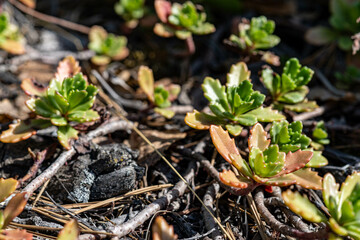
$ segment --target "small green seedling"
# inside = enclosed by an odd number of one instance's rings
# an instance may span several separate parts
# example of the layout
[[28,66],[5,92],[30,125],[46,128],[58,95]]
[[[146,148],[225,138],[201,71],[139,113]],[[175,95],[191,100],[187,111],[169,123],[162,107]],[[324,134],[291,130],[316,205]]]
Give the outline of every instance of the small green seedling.
[[328,138],[328,134],[326,130],[324,121],[321,121],[317,123],[315,128],[313,131],[312,136],[312,140],[311,145],[314,149],[318,150],[322,150],[324,149],[324,145],[328,145],[330,142],[330,140]]
[[[9,239],[13,239],[32,240],[32,234],[26,232],[26,230],[14,229],[6,229],[10,222],[22,212],[27,202],[26,196],[26,192],[22,193],[19,193],[13,196],[5,208],[5,209],[0,211],[0,238],[5,240]],[[6,179],[0,178],[0,202],[3,202],[8,197],[15,191],[18,184],[18,181],[12,178]]]
[[171,2],[164,0],[155,0],[155,9],[161,23],[157,23],[154,27],[154,32],[158,35],[162,37],[171,37],[175,36],[180,39],[187,40],[188,47],[189,49],[189,53],[192,54],[195,52],[195,46],[192,38],[192,34],[199,35],[204,35],[209,34],[215,31],[214,25],[206,22],[206,12],[199,12],[194,4],[190,0],[182,4],[176,3],[171,4]]
[[115,36],[117,35],[107,33],[105,29],[99,26],[93,26],[90,31],[89,36],[89,43],[88,47],[97,54],[91,58],[92,62],[97,65],[105,65],[109,64],[113,60],[121,60],[127,57],[129,53],[127,46],[127,38],[124,36]]
[[203,130],[209,129],[211,125],[217,125],[224,126],[232,135],[237,136],[241,133],[243,126],[252,126],[258,122],[270,122],[285,119],[283,115],[274,110],[269,107],[263,109],[262,105],[265,99],[265,96],[259,92],[253,90],[250,78],[250,71],[248,71],[247,66],[244,62],[240,62],[231,67],[230,71],[227,76],[227,82],[226,86],[222,86],[219,80],[216,80],[210,77],[206,77],[202,86],[204,92],[204,96],[208,99],[210,103],[209,107],[214,115],[199,112],[195,110],[192,112],[187,114],[185,118],[185,123],[191,127],[196,129]]
[[98,120],[99,116],[97,112],[91,109],[94,103],[98,88],[89,84],[80,71],[76,61],[71,56],[62,61],[59,65],[58,71],[55,78],[51,80],[49,86],[45,88],[39,88],[30,80],[25,80],[21,86],[27,94],[32,98],[26,101],[26,105],[32,112],[36,114],[37,118],[23,121],[19,121],[15,124],[11,124],[8,130],[1,133],[0,141],[7,143],[12,143],[27,139],[36,133],[36,129],[42,129],[53,125],[58,127],[57,133],[59,141],[64,148],[71,149],[70,141],[78,138],[78,131],[73,128],[74,124],[79,123],[90,122]]
[[249,156],[247,162],[242,158],[235,144],[234,139],[230,138],[228,132],[223,130],[222,126],[211,125],[210,130],[212,141],[220,155],[228,162],[234,166],[239,172],[238,177],[231,170],[220,172],[220,178],[223,183],[229,186],[242,189],[249,189],[249,191],[260,185],[277,186],[288,186],[293,184],[297,184],[303,187],[313,189],[321,189],[321,182],[322,178],[318,176],[316,172],[311,171],[311,169],[305,167],[310,160],[313,154],[311,151],[305,151],[299,150],[293,153],[290,150],[287,154],[280,151],[278,144],[270,144],[271,142],[261,124],[257,123],[250,131],[250,136],[248,140]]
[[21,34],[19,31],[17,26],[11,23],[10,24],[9,17],[7,13],[8,12],[4,12],[0,14],[0,49],[2,49],[12,54],[21,54],[25,53],[25,39]]
[[342,237],[350,237],[357,240],[360,240],[360,223],[359,219],[360,213],[360,172],[356,172],[351,175],[342,183],[340,191],[339,190],[339,184],[337,184],[334,177],[329,172],[324,176],[323,183],[323,200],[330,213],[330,217],[328,218],[312,203],[309,200],[306,196],[302,196],[300,193],[289,190],[282,193],[283,198],[285,203],[292,211],[301,216],[308,221],[317,223],[324,222],[329,226],[332,232],[328,236],[329,239],[342,239]]
[[328,44],[332,42],[337,42],[339,48],[345,51],[351,51],[353,43],[351,37],[356,33],[360,32],[360,25],[357,21],[360,15],[360,1],[340,0],[330,0],[330,8],[331,16],[329,20],[331,27],[325,27],[321,26],[315,27],[309,30],[306,34],[306,38],[308,42],[314,45],[323,45]]
[[238,26],[238,35],[232,34],[230,37],[225,43],[230,44],[230,46],[235,47],[239,49],[249,55],[260,55],[262,60],[274,65],[279,65],[280,63],[278,57],[272,53],[268,51],[263,51],[271,48],[279,44],[280,40],[279,36],[273,35],[275,28],[275,21],[269,20],[264,16],[252,18],[250,23],[247,19],[242,19],[242,21]]
[[126,21],[127,25],[128,26],[132,28],[136,27],[138,23],[138,20],[142,18],[144,16],[145,8],[144,9],[145,0],[119,0],[115,5],[115,12],[119,15]]
[[318,107],[315,101],[309,101],[305,98],[310,89],[306,86],[310,81],[314,72],[306,66],[302,67],[297,58],[290,58],[286,63],[283,69],[282,75],[273,72],[273,70],[269,68],[264,69],[262,72],[262,81],[264,85],[268,90],[272,97],[273,103],[277,109],[282,109],[284,108],[289,110],[298,112],[311,111]]
[[161,85],[155,86],[153,73],[151,69],[145,66],[140,66],[138,74],[138,79],[140,88],[144,91],[154,110],[156,112],[169,119],[173,117],[175,113],[168,108],[171,106],[171,101],[175,100],[180,92],[180,86],[176,84],[172,84],[166,88]]
[[71,220],[65,224],[64,228],[61,230],[57,238],[57,240],[77,240],[79,236],[80,233],[79,226],[76,220],[74,219]]
[[298,121],[293,122],[289,124],[286,120],[279,122],[274,122],[270,130],[271,142],[273,144],[278,144],[280,151],[287,153],[291,151],[292,153],[300,149],[313,152],[313,155],[310,162],[305,166],[310,167],[321,167],[327,165],[328,163],[327,159],[322,155],[322,151],[316,151],[309,147],[310,144],[312,144],[312,140],[304,134],[302,132],[303,127],[302,122]]

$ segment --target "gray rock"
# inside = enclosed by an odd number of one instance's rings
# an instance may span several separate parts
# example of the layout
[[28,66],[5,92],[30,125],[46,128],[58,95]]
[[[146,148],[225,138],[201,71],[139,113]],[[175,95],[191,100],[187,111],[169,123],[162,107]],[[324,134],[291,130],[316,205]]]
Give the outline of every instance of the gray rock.
[[93,186],[91,190],[90,198],[93,200],[104,199],[113,197],[129,191],[135,188],[136,184],[136,180],[137,176],[135,168],[131,166],[128,166],[104,175],[99,176],[95,181]]

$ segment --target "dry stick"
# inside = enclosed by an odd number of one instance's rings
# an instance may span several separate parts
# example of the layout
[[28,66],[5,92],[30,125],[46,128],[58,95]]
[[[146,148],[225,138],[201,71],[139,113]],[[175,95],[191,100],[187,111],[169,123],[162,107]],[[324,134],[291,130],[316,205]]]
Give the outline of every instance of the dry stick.
[[[153,215],[160,210],[166,207],[173,201],[182,195],[183,195],[188,185],[182,180],[175,185],[175,187],[164,196],[156,200],[140,212],[132,219],[122,224],[113,226],[107,230],[117,235],[117,238],[112,238],[115,239],[120,238],[125,236],[136,229],[137,227],[141,225]],[[190,182],[193,177],[194,179],[195,173],[195,168],[196,166],[194,162],[191,162],[188,168],[187,173],[183,178],[187,181],[185,182]]]
[[41,13],[20,3],[19,1],[15,0],[9,0],[9,2],[20,10],[27,14],[32,16],[43,21],[62,26],[63,27],[80,32],[85,34],[89,34],[90,30],[90,28],[86,26],[75,23],[59,18]]
[[[21,192],[28,192],[27,197],[30,197],[34,191],[38,189],[41,186],[48,180],[57,173],[57,172],[66,162],[68,160],[77,152],[73,147],[69,150],[64,152],[43,172],[37,177],[28,184]],[[132,123],[128,122],[120,120],[120,121],[111,122],[101,126],[94,130],[88,133],[85,138],[85,141],[89,141],[94,138],[98,136],[104,135],[120,130],[128,130],[132,128]]]
[[258,189],[255,194],[254,197],[255,202],[259,211],[267,224],[269,224],[275,231],[279,232],[284,235],[294,237],[298,239],[322,239],[327,238],[328,233],[329,231],[327,227],[321,228],[318,230],[314,232],[304,232],[287,225],[277,220],[270,212],[265,205],[264,200],[264,194],[262,190]]
[[[224,239],[217,227],[217,225],[213,218],[211,216],[206,210],[207,209],[202,208],[202,213],[204,217],[205,225],[206,228],[209,232],[211,229],[215,229],[212,233],[211,235],[212,239],[216,240],[220,240]],[[204,205],[208,207],[208,208],[214,215],[214,209],[213,205],[214,199],[218,192],[220,187],[218,183],[214,183],[208,187],[205,194],[203,198]]]

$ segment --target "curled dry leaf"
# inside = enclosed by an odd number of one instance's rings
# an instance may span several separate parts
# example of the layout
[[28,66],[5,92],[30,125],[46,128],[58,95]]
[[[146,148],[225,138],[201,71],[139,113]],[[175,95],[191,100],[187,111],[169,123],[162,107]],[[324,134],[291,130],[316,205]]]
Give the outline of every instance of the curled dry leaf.
[[27,78],[22,81],[21,86],[22,89],[25,93],[26,94],[30,96],[41,96],[45,95],[46,91],[47,88],[43,86],[34,80],[29,78]]
[[61,230],[58,236],[57,240],[77,240],[80,233],[79,227],[77,221],[74,219],[71,220],[65,224],[64,228]]
[[3,214],[4,218],[4,223],[2,228],[4,228],[16,217],[22,212],[27,202],[27,194],[26,192],[22,192],[15,195],[9,202],[5,209]]
[[155,220],[153,225],[152,226],[152,232],[153,240],[174,240],[178,239],[178,236],[174,233],[174,229],[173,226],[169,225],[166,221],[162,216],[158,216]]
[[210,130],[212,141],[215,146],[217,150],[220,154],[227,162],[232,163],[232,161],[230,157],[230,154],[239,155],[240,157],[240,154],[235,144],[235,143],[234,139],[230,138],[228,131],[224,131],[222,127],[220,126],[215,125],[211,125]]
[[25,231],[27,230],[13,229],[7,229],[9,230],[4,230],[0,231],[0,239],[3,240],[31,240],[33,239],[33,235],[27,232]]
[[18,181],[12,178],[6,179],[1,178],[0,181],[0,202],[2,202],[15,191],[18,184]]
[[262,151],[264,151],[268,147],[270,143],[270,139],[267,139],[267,134],[260,123],[258,123],[254,125],[250,132],[251,133],[249,138],[248,141],[248,145],[250,150],[253,148],[258,148]]
[[140,66],[138,73],[138,80],[140,88],[144,91],[147,96],[149,100],[149,101],[154,102],[154,78],[152,70],[146,66]]
[[79,66],[79,62],[75,60],[76,59],[72,56],[68,56],[61,61],[60,61],[57,68],[57,72],[55,74],[56,79],[57,79],[60,81],[68,77],[71,77],[81,72],[81,67]]

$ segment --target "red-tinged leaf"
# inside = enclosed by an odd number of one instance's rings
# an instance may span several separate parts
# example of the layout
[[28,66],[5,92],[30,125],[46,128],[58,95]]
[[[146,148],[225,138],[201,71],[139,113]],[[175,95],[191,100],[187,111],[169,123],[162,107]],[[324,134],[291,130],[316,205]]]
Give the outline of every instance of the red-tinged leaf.
[[222,127],[221,126],[211,125],[210,128],[210,133],[212,140],[213,143],[220,154],[227,162],[232,163],[232,161],[230,157],[230,154],[240,155],[240,154],[235,144],[235,141],[229,135],[228,131],[224,131]]
[[27,232],[25,231],[27,230],[13,229],[7,229],[9,230],[4,230],[0,231],[0,239],[3,240],[31,240],[33,239],[33,235]]
[[308,189],[321,190],[322,188],[322,177],[318,176],[318,173],[314,171],[310,171],[312,170],[309,168],[303,168],[295,172],[285,175],[290,177],[296,181],[296,184]]
[[168,22],[168,18],[171,14],[171,2],[164,0],[155,0],[154,6],[158,17],[159,17],[160,21],[164,22],[162,23],[166,23]]
[[249,150],[251,150],[254,146],[254,148],[258,148],[262,151],[263,151],[268,147],[270,143],[270,139],[267,139],[267,134],[260,123],[258,123],[254,125],[250,132],[251,133],[249,138],[248,141]]
[[169,225],[163,217],[159,216],[155,219],[153,226],[152,224],[152,232],[153,240],[174,240],[178,239],[178,236],[174,233],[174,229],[173,226]]
[[161,23],[156,23],[153,30],[155,34],[161,37],[167,38],[172,37],[175,35],[175,30],[169,26],[165,24]]
[[112,57],[113,60],[115,60],[119,61],[124,59],[128,56],[130,51],[129,50],[127,47],[122,47],[115,56]]
[[81,67],[79,66],[79,62],[75,60],[76,59],[72,56],[68,56],[63,59],[63,60],[59,62],[55,76],[59,81],[63,81],[66,78],[71,77],[75,75],[81,71]]
[[309,151],[302,151],[300,148],[299,150],[293,153],[290,150],[287,154],[285,160],[285,164],[283,168],[275,177],[276,177],[288,174],[296,171],[300,169],[305,167],[305,165],[309,162],[313,155],[313,152]]
[[35,9],[36,4],[35,0],[20,0],[23,4],[33,9]]
[[231,170],[223,170],[223,172],[219,173],[219,177],[221,181],[222,182],[227,185],[232,187],[239,188],[247,188],[249,183],[250,183],[248,179],[242,178],[241,177],[241,181]]
[[5,131],[2,132],[0,136],[0,141],[6,143],[14,143],[25,140],[36,134],[36,130],[33,129],[32,126],[27,124],[23,121],[18,121],[17,123],[11,124],[9,125],[9,129]]
[[146,66],[140,66],[138,73],[138,80],[140,88],[144,91],[147,96],[149,100],[149,101],[154,102],[154,78],[152,70]]
[[265,186],[264,190],[269,193],[273,193],[273,189],[272,186],[267,186],[269,185]]
[[61,230],[58,236],[57,240],[77,240],[80,233],[79,227],[77,221],[74,219],[71,220],[65,224],[64,228]]
[[27,198],[26,197],[27,193],[25,192],[21,193],[19,193],[14,196],[9,202],[4,211],[4,221],[3,228],[4,228],[16,217],[22,212],[27,202]]
[[283,187],[295,184],[297,182],[290,176],[289,176],[290,174],[282,176],[270,178],[262,178],[256,175],[253,177],[256,182],[266,185],[272,186],[276,186]]
[[36,82],[35,80],[27,78],[28,79],[24,79],[21,84],[21,87],[26,94],[30,96],[42,96],[46,94],[46,92],[47,88]]
[[0,202],[2,202],[8,197],[15,191],[18,184],[18,181],[12,178],[6,179],[1,178],[0,181]]

